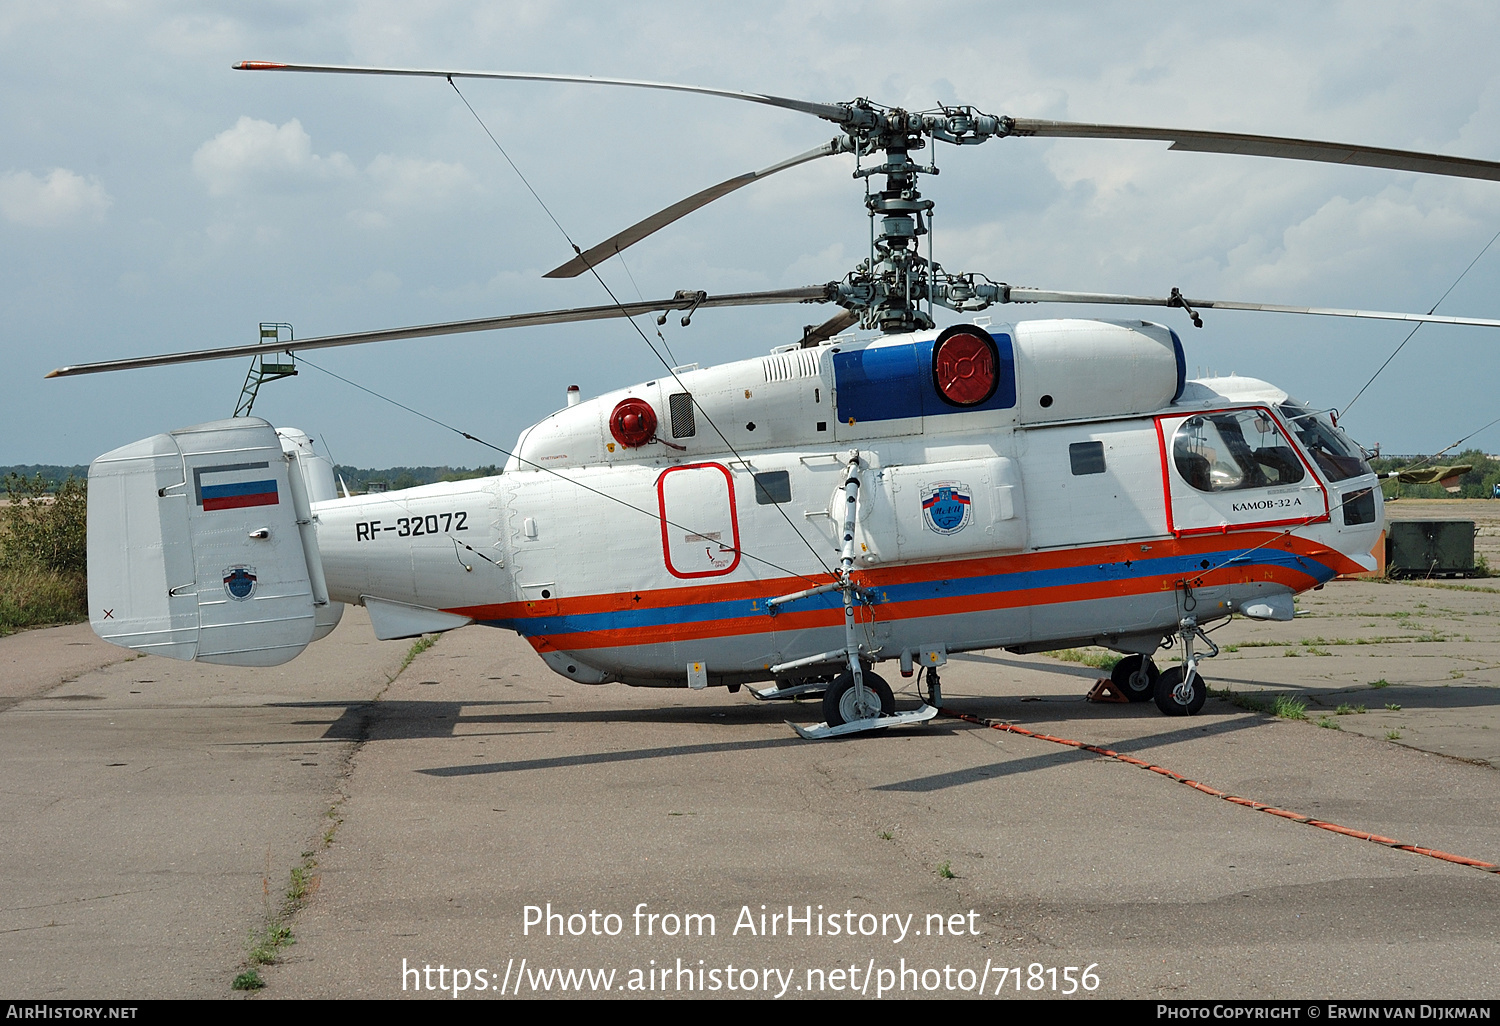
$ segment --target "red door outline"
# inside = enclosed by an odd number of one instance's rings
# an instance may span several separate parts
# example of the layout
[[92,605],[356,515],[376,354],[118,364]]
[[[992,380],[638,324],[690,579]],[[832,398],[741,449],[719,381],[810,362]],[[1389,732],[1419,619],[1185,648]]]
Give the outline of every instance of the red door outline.
[[[1290,525],[1300,525],[1329,522],[1330,501],[1326,485],[1296,442],[1296,436],[1276,414],[1265,406],[1217,408],[1159,415],[1155,419],[1160,451],[1168,531],[1178,538],[1197,535],[1228,533],[1232,531],[1251,530]],[[1317,516],[1226,524],[1213,527],[1177,529],[1175,525],[1172,496],[1171,461],[1168,456],[1166,434],[1163,422],[1167,420],[1180,421],[1196,416],[1238,411],[1247,409],[1261,411],[1276,425],[1297,455],[1306,472],[1318,486],[1324,498],[1324,511]]]
[[[727,575],[737,568],[741,559],[740,543],[734,483],[732,475],[728,468],[718,463],[708,462],[671,467],[662,472],[657,481],[658,503],[661,527],[664,562],[667,570],[674,576],[681,579],[687,579]],[[679,523],[670,525],[665,505],[664,484],[668,475],[680,471],[708,469],[709,467],[720,471],[725,477],[733,539],[733,559],[727,568],[702,571],[681,571],[672,565],[669,528],[673,526],[686,530],[686,525]]]

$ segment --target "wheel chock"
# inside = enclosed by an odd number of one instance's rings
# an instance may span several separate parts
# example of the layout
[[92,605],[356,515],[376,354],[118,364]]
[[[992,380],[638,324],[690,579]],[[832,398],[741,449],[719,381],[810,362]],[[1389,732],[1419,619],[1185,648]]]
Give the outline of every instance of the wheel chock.
[[809,740],[830,738],[897,726],[927,722],[938,716],[938,709],[924,703],[917,709],[892,715],[854,721],[830,727],[825,722],[809,728],[787,721],[798,735]]
[[1108,703],[1128,703],[1130,699],[1118,689],[1110,678],[1100,678],[1088,694],[1086,700],[1091,702]]

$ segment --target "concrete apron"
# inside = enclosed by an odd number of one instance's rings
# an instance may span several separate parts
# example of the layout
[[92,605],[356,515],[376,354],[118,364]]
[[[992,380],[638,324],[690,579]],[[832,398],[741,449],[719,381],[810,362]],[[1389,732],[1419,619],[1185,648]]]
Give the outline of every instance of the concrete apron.
[[[781,720],[820,721],[817,703],[768,706],[725,693],[578,687],[551,674],[519,638],[476,627],[445,635],[387,689],[409,642],[375,643],[359,609],[335,633],[285,668],[245,672],[144,658],[97,669],[0,714],[1,815],[14,826],[0,840],[1,929],[13,932],[0,972],[7,993],[31,996],[223,996],[306,851],[314,861],[312,892],[260,996],[433,996],[455,990],[454,967],[466,970],[467,996],[494,996],[509,966],[508,996],[526,958],[528,997],[539,969],[615,969],[610,987],[652,984],[673,995],[701,982],[712,996],[766,995],[846,995],[875,967],[867,991],[961,996],[985,968],[1022,968],[1021,995],[1050,996],[1069,966],[1094,966],[1102,997],[1495,997],[1500,878],[1253,812],[1112,759],[952,720],[880,737],[828,743],[800,742]],[[1214,637],[1242,646],[1206,666],[1211,682],[1256,701],[1283,693],[1309,701],[1310,722],[1283,721],[1216,698],[1195,718],[1163,718],[1152,705],[1085,705],[1080,699],[1099,671],[1043,657],[988,653],[954,659],[943,674],[951,708],[1113,748],[1247,798],[1429,847],[1500,863],[1500,793],[1493,770],[1405,746],[1493,759],[1494,599],[1482,593],[1344,582],[1303,598],[1311,617],[1280,625],[1234,624]],[[620,918],[618,936],[526,926],[527,905]],[[685,914],[713,915],[713,936],[682,935]],[[832,915],[870,935],[831,936]],[[29,685],[62,672],[44,657]],[[804,936],[809,905],[824,935]]]

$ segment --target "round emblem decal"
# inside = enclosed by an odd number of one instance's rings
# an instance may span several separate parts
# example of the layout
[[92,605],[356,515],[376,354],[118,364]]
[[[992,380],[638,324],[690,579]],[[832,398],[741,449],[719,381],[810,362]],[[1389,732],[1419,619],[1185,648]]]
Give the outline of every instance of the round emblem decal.
[[924,487],[921,492],[924,522],[928,528],[941,535],[952,535],[958,533],[972,521],[972,490],[961,482],[944,481],[931,484]]
[[257,578],[254,566],[238,565],[226,568],[223,574],[223,581],[226,592],[231,599],[238,601],[244,601],[250,599],[256,590]]

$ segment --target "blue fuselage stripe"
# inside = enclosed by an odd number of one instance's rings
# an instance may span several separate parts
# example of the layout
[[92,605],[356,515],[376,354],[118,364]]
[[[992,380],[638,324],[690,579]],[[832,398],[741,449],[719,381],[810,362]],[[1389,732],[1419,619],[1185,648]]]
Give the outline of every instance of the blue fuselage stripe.
[[[1292,569],[1322,583],[1335,577],[1337,572],[1316,559],[1269,547],[1246,553],[1241,550],[1084,565],[954,578],[935,578],[923,581],[878,586],[873,589],[880,604],[1046,589],[1070,586],[1120,582],[1159,577],[1194,577],[1222,567],[1241,571],[1255,567]],[[527,636],[624,630],[768,615],[763,600],[738,600],[583,614],[554,615],[487,621],[494,625],[512,628]],[[788,608],[798,612],[841,608],[842,599],[832,592],[798,601]]]

